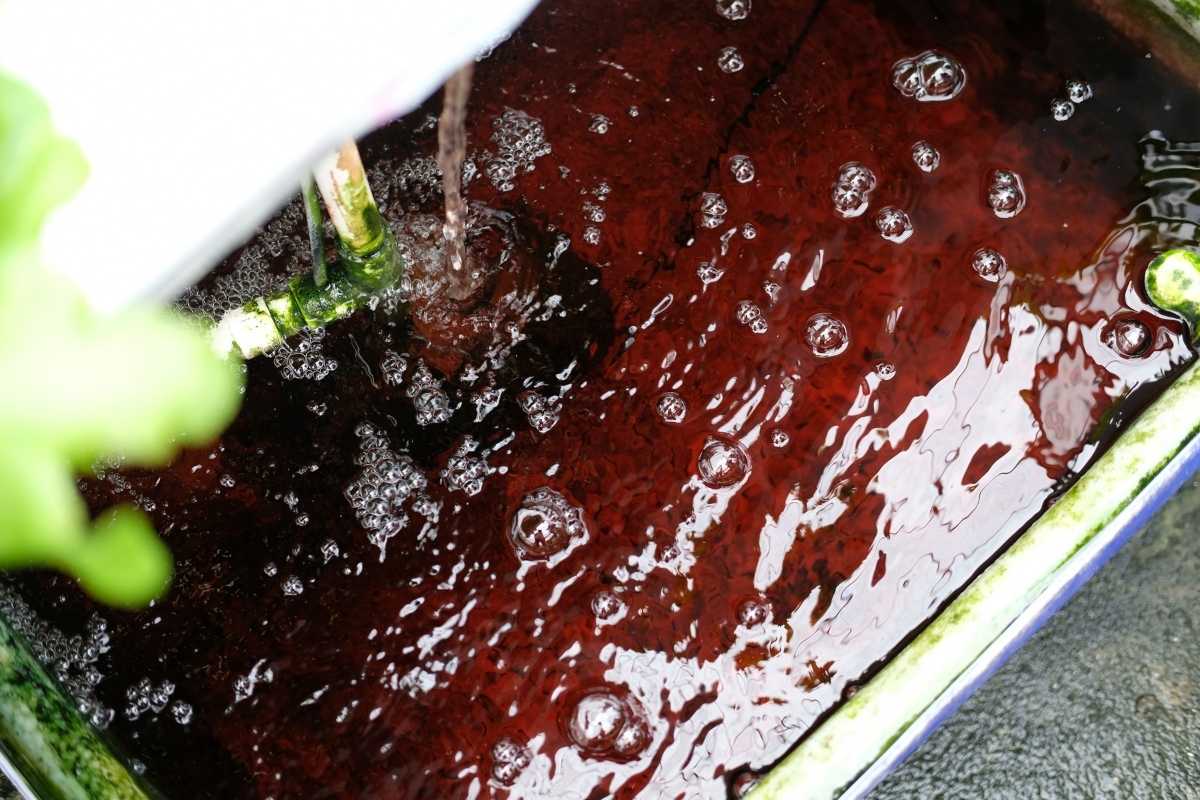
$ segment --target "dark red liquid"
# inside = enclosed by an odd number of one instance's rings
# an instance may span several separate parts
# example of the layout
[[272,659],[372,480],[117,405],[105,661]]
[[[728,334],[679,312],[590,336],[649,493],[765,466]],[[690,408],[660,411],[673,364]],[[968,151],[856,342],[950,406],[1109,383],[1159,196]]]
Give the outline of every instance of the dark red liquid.
[[[99,692],[119,712],[111,730],[169,796],[229,798],[572,797],[724,797],[739,770],[767,768],[1028,523],[1128,417],[1191,357],[1182,326],[1151,311],[1140,294],[1141,269],[1169,237],[1160,224],[1107,238],[1151,189],[1139,184],[1139,139],[1154,128],[1185,138],[1200,101],[1088,13],[1064,3],[756,3],[746,21],[726,21],[708,3],[546,1],[520,31],[477,68],[469,131],[473,148],[494,151],[493,122],[510,107],[540,119],[552,149],[503,193],[481,175],[466,190],[471,202],[510,213],[524,243],[513,257],[535,287],[504,348],[490,332],[457,338],[414,300],[414,319],[380,310],[333,326],[320,346],[338,365],[324,380],[285,380],[269,357],[250,362],[245,410],[213,451],[189,453],[164,473],[131,476],[129,493],[99,481],[88,488],[95,507],[145,496],[179,561],[170,597],[145,613],[112,618],[111,666]],[[366,421],[426,479],[381,555],[344,492],[363,472],[357,428]],[[420,123],[436,104],[368,138],[363,151],[385,213],[394,224],[437,210],[438,196],[402,165],[435,152],[435,131]],[[891,64],[931,47],[957,56],[969,75],[964,92],[949,103],[915,103],[891,86]],[[514,546],[510,526],[524,499],[544,486],[581,511],[585,532],[559,541],[530,521],[526,548]],[[294,207],[216,274],[261,257],[278,273],[305,267],[305,232]],[[124,720],[124,689],[144,677],[171,680],[196,713],[185,727],[165,713]],[[847,221],[834,214],[830,192],[840,164],[863,162],[879,179],[866,215]],[[449,491],[442,472],[467,435],[490,453],[482,492]],[[1014,220],[999,220],[984,201],[988,173],[1007,168],[1022,176],[1029,205]],[[418,356],[444,384],[450,419],[420,426],[410,390]],[[36,578],[40,609],[69,627],[88,607],[60,578]],[[845,323],[850,343],[839,356],[817,359],[805,336],[818,312]],[[1130,316],[1150,332],[1144,354],[1125,358],[1106,343],[1106,326]],[[880,239],[871,218],[887,204],[906,210],[916,231],[903,245]],[[562,399],[558,423],[535,432],[518,398],[527,390]],[[717,463],[706,486],[698,462],[712,438],[741,447],[749,472]],[[1077,76],[1096,91],[1065,124],[1052,121],[1049,104]],[[997,285],[976,278],[970,256],[985,245],[1005,255],[1009,271]],[[580,701],[625,717],[625,728],[598,712],[584,747],[573,721]],[[703,192],[720,193],[729,212],[715,229],[699,224]],[[688,408],[680,424],[667,424],[655,409],[665,391],[676,391]],[[924,175],[909,153],[919,139],[940,150],[941,167]],[[743,300],[757,304],[768,329],[759,335],[735,319]],[[738,184],[728,166],[736,153],[754,160],[756,179]],[[388,353],[409,357],[399,386],[386,379]],[[504,392],[485,416],[473,399],[485,384]],[[736,46],[745,68],[718,70],[718,52]],[[706,286],[696,272],[711,261],[725,274]],[[554,260],[555,232],[569,236],[573,248]],[[594,114],[609,118],[607,133],[592,132]]]

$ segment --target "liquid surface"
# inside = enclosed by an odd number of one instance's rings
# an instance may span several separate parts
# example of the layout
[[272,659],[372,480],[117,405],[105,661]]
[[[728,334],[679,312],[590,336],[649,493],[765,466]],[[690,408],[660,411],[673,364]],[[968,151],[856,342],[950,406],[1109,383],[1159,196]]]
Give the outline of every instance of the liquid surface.
[[[437,304],[433,273],[445,262],[431,107],[373,136],[362,147],[376,197],[414,263],[406,286],[372,313],[250,363],[245,410],[212,451],[193,452],[158,474],[109,473],[87,486],[96,507],[124,499],[150,509],[179,560],[171,596],[143,614],[105,612],[105,675],[93,693],[114,714],[109,730],[177,798],[727,797],[780,757],[1035,517],[1110,436],[1192,356],[1177,323],[1153,312],[1138,292],[1141,270],[1155,251],[1192,236],[1200,154],[1164,137],[1186,138],[1200,101],[1085,13],[1065,4],[545,2],[512,38],[477,65],[464,170],[471,206],[491,209],[468,228],[479,262],[492,264],[483,300],[468,310]],[[303,219],[297,203],[185,300],[195,310],[220,311],[307,267]],[[92,610],[75,589],[54,576],[23,582],[36,609],[65,630],[84,631]],[[1059,122],[1052,99],[1088,96]]]

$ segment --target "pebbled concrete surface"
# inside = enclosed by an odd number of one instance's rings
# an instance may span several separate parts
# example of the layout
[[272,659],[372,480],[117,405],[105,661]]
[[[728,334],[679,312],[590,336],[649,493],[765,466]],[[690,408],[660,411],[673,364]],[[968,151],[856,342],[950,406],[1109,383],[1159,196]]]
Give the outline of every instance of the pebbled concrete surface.
[[1028,800],[1200,798],[1200,480],[1186,485],[1075,598],[871,796],[871,800],[971,800],[1005,798]]

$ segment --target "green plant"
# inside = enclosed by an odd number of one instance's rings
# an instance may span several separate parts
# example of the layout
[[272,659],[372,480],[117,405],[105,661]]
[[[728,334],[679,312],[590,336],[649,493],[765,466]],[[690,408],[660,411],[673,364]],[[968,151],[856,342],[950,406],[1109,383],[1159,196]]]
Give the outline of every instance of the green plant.
[[164,465],[181,446],[199,444],[216,435],[236,414],[242,381],[240,365],[215,355],[203,330],[167,309],[140,308],[105,317],[90,310],[76,287],[41,266],[36,239],[46,214],[76,190],[87,173],[80,151],[53,130],[45,104],[27,86],[0,74],[0,372],[4,387],[0,394],[0,567],[47,566],[72,574],[89,593],[104,602],[127,607],[143,605],[166,589],[172,570],[171,556],[143,512],[130,506],[115,507],[91,521],[74,479],[99,459],[118,459],[133,466]]

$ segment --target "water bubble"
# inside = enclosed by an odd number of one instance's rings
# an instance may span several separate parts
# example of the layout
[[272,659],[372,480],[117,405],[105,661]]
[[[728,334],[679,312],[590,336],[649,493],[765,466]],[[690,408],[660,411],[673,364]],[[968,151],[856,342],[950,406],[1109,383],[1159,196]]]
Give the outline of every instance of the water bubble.
[[1071,118],[1075,111],[1075,106],[1071,101],[1060,98],[1056,98],[1051,101],[1050,107],[1051,113],[1054,120],[1061,122],[1065,121]]
[[276,575],[278,571],[277,565],[273,562],[268,562],[263,568],[264,574],[270,577],[272,577]]
[[1139,319],[1129,316],[1118,316],[1111,320],[1106,327],[1102,335],[1102,341],[1109,347],[1125,358],[1135,358],[1145,355],[1153,339],[1149,327]]
[[738,21],[746,19],[750,12],[751,8],[751,0],[716,0],[716,10],[723,17],[729,20]]
[[582,237],[585,242],[590,245],[595,246],[599,244],[601,239],[601,232],[599,228],[595,226],[587,226],[584,231]]
[[561,494],[547,487],[542,487],[526,495],[513,517],[509,532],[510,540],[518,556],[525,560],[546,560],[564,551],[576,540],[585,537],[587,533],[581,509],[573,505]]
[[734,441],[723,437],[710,436],[701,450],[698,462],[698,468],[701,480],[710,488],[716,489],[729,487],[743,480],[749,472],[751,467],[749,455],[741,445]]
[[1090,85],[1082,80],[1074,79],[1066,82],[1065,88],[1068,99],[1073,103],[1077,104],[1085,102],[1093,97],[1093,91]]
[[780,448],[786,447],[790,443],[790,438],[786,432],[781,429],[774,429],[770,435],[770,442],[773,447]]
[[704,192],[701,197],[700,210],[702,226],[710,229],[718,227],[723,223],[729,207],[721,194],[710,192]]
[[720,269],[710,262],[703,262],[697,266],[697,275],[703,284],[708,284],[713,283],[719,280],[724,274],[724,270]]
[[894,207],[888,206],[881,209],[875,217],[875,225],[882,238],[894,243],[902,243],[912,236],[913,226],[907,213]]
[[748,300],[738,302],[735,312],[735,318],[739,324],[749,327],[752,332],[760,335],[767,332],[768,326],[761,309],[758,305]]
[[632,758],[645,749],[651,737],[640,708],[630,699],[623,699],[610,689],[600,688],[586,693],[575,703],[567,724],[568,736],[576,746],[588,756]]
[[912,147],[912,157],[914,162],[919,169],[926,173],[930,173],[936,170],[940,164],[940,154],[936,148],[927,141],[922,140],[915,143]]
[[603,207],[597,204],[589,202],[585,202],[582,207],[585,216],[588,221],[595,223],[600,223],[605,221],[606,217],[606,213]]
[[879,362],[875,367],[875,371],[879,378],[884,381],[890,381],[896,376],[896,367],[889,362]]
[[555,427],[561,415],[561,407],[556,398],[548,398],[532,390],[528,390],[517,396],[517,403],[525,413],[531,427],[539,433],[545,434]]
[[1022,180],[1017,173],[1007,170],[993,170],[989,176],[987,199],[988,204],[996,216],[1003,219],[1013,218],[1022,211],[1026,203],[1026,197]]
[[666,392],[656,402],[656,410],[663,421],[672,424],[679,424],[683,422],[687,413],[686,403],[680,395],[674,392]]
[[756,238],[757,234],[757,230],[753,224],[749,223],[744,223],[742,226],[740,231],[743,238],[749,240]]
[[286,578],[282,586],[283,593],[287,596],[296,596],[302,594],[304,590],[303,584],[301,580],[298,576],[293,575]]
[[604,115],[597,114],[592,116],[589,128],[590,132],[603,135],[607,133],[612,122]]
[[402,384],[404,376],[409,366],[408,360],[405,356],[389,351],[385,355],[380,364],[382,374],[385,383],[394,386],[398,386]]
[[1007,269],[1007,262],[1002,254],[990,248],[980,248],[973,253],[971,264],[972,268],[977,275],[984,280],[993,283],[997,283],[1005,276]]
[[497,741],[492,750],[492,776],[499,783],[506,786],[511,786],[532,761],[532,754],[528,748],[509,738],[505,737]]
[[745,65],[743,58],[735,47],[730,46],[722,48],[719,53],[717,62],[720,69],[724,72],[730,74],[735,73],[743,69]]
[[443,423],[450,418],[450,406],[449,399],[440,382],[423,361],[418,360],[410,378],[409,386],[406,391],[406,396],[412,399],[417,423],[422,426]]
[[924,102],[948,101],[958,96],[966,84],[966,72],[962,65],[952,56],[932,50],[927,50],[913,57],[901,59],[894,64],[892,72],[893,84],[902,95]]
[[172,706],[171,710],[172,716],[177,723],[181,725],[188,725],[192,719],[193,715],[193,709],[190,704],[180,701],[176,701]]
[[748,156],[739,154],[731,157],[729,161],[729,168],[732,175],[737,182],[745,184],[754,180],[755,176],[755,168],[752,161]]
[[809,319],[806,327],[805,336],[807,342],[815,355],[820,358],[829,358],[842,354],[849,346],[849,333],[845,323],[829,314],[819,313]]
[[743,602],[739,607],[737,613],[739,623],[747,628],[760,626],[771,620],[773,612],[770,602],[762,599],[753,599]]
[[638,106],[631,106],[627,109],[628,117],[635,118],[639,116],[640,112]]
[[875,188],[876,180],[874,173],[858,162],[848,162],[840,168],[832,190],[832,198],[835,211],[844,218],[858,217],[866,211],[869,203],[869,194]]
[[625,607],[624,603],[614,592],[607,590],[602,590],[595,593],[591,601],[591,609],[596,618],[602,621],[611,619],[619,614]]

